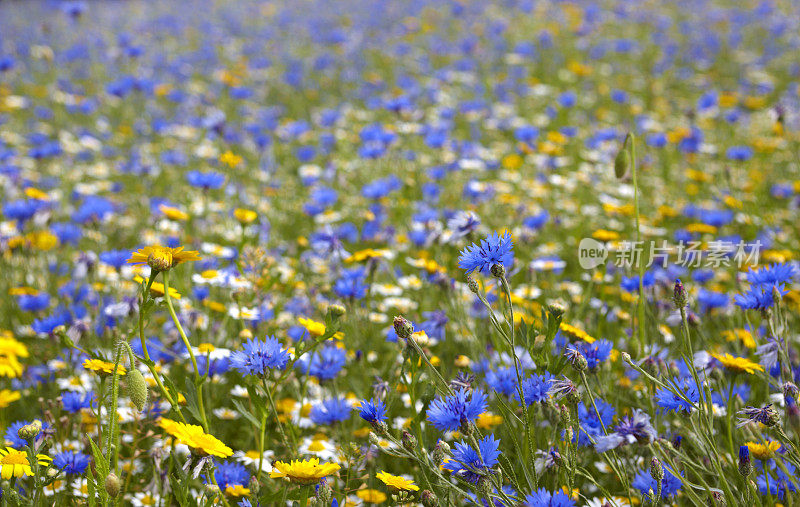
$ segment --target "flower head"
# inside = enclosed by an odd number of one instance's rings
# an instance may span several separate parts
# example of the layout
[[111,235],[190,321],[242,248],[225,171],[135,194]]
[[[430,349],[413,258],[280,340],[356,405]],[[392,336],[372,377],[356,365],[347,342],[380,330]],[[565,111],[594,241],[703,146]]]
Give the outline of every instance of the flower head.
[[751,455],[755,458],[764,461],[775,457],[775,452],[781,448],[781,443],[774,441],[766,441],[761,444],[754,442],[747,442],[746,444]]
[[206,433],[201,426],[183,423],[164,418],[160,418],[159,424],[166,432],[182,443],[200,453],[218,457],[225,458],[232,455],[233,451],[214,436]]
[[323,401],[313,407],[310,412],[310,419],[316,424],[322,424],[329,425],[349,419],[352,413],[350,405],[345,398],[331,398]]
[[493,435],[488,435],[478,442],[478,452],[470,445],[464,441],[456,443],[452,458],[448,458],[442,466],[446,470],[468,482],[477,483],[480,479],[493,473],[492,469],[498,462],[498,458],[501,453],[499,450],[499,440],[494,439]]
[[244,351],[236,351],[232,353],[230,358],[231,366],[246,375],[265,376],[269,370],[276,369],[284,369],[289,359],[289,355],[286,349],[282,348],[282,344],[273,336],[267,336],[263,341],[254,338],[246,341],[243,346]]
[[527,507],[571,507],[575,506],[575,503],[565,491],[557,490],[551,493],[544,488],[539,488],[539,489],[526,496],[524,506]]
[[361,400],[360,407],[359,416],[366,421],[373,424],[385,421],[387,419],[386,410],[386,406],[382,400],[376,400]]
[[418,491],[419,487],[415,485],[413,481],[400,476],[395,476],[384,471],[377,473],[376,477],[380,480],[393,491]]
[[[33,472],[26,452],[17,450],[9,447],[0,450],[0,477],[4,480],[26,476],[32,476]],[[52,459],[46,455],[38,454],[37,459],[39,465],[47,465]]]
[[80,475],[84,473],[89,464],[90,459],[88,455],[79,452],[65,451],[56,455],[53,460],[53,465],[56,469],[64,471],[67,475]]
[[427,418],[435,427],[441,431],[454,431],[459,429],[464,423],[476,420],[481,413],[485,412],[487,405],[487,397],[485,393],[480,391],[473,391],[470,397],[467,390],[458,390],[453,395],[445,398],[439,397],[432,402],[427,412]]
[[740,417],[737,422],[737,427],[740,428],[752,422],[762,424],[769,427],[774,426],[779,422],[779,414],[773,409],[771,403],[761,408],[748,406],[736,413]]
[[131,256],[127,261],[128,264],[147,264],[153,269],[159,271],[163,271],[176,266],[181,263],[201,260],[197,251],[184,251],[182,247],[172,248],[155,245],[153,246],[147,246],[133,252]]
[[270,474],[270,478],[280,478],[287,477],[293,482],[301,484],[311,484],[319,482],[323,478],[336,472],[340,469],[340,465],[333,463],[320,463],[318,458],[313,458],[308,460],[293,460],[289,463],[278,461],[273,464],[274,469]]
[[[105,361],[98,359],[86,359],[83,363],[83,367],[88,370],[92,371],[102,376],[105,375],[113,375],[115,364],[110,362]],[[125,367],[121,365],[117,365],[116,372],[121,376],[125,375],[127,371]]]
[[474,243],[462,251],[459,258],[459,267],[465,270],[467,274],[477,270],[488,277],[491,273],[491,267],[495,265],[501,265],[508,269],[510,268],[514,260],[513,249],[513,244],[511,235],[507,233],[500,237],[496,232],[481,241],[480,245]]
[[744,372],[749,374],[753,374],[757,371],[764,371],[764,367],[757,363],[753,362],[746,358],[732,356],[731,354],[727,353],[721,355],[712,353],[711,355],[716,359],[727,369],[736,372]]

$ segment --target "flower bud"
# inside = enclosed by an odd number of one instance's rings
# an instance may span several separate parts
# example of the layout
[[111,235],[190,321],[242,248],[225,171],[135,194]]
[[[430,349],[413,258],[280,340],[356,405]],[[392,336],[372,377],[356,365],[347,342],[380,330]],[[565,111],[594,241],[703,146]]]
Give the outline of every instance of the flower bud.
[[121,484],[119,478],[113,473],[109,473],[105,479],[104,487],[107,493],[110,497],[115,498],[119,493],[121,488]]
[[417,441],[415,437],[408,431],[404,430],[401,437],[401,441],[404,448],[408,451],[413,451],[417,445]]
[[343,306],[339,304],[332,304],[329,308],[331,315],[334,319],[337,319],[343,316],[346,312],[346,308]]
[[368,438],[370,444],[376,446],[376,447],[380,447],[380,439],[375,433],[371,432],[370,431]]
[[40,433],[41,429],[41,425],[38,426],[33,423],[22,426],[18,431],[17,434],[19,438],[27,441],[33,439]]
[[148,389],[147,384],[141,372],[135,368],[133,368],[126,374],[126,381],[128,394],[131,400],[140,412],[143,409],[147,401],[148,395]]
[[559,302],[554,302],[547,305],[547,310],[551,316],[556,317],[562,317],[566,310],[565,306]]
[[680,279],[676,279],[674,286],[673,295],[673,301],[677,308],[681,309],[686,307],[688,303],[688,296],[686,291]]
[[480,289],[478,284],[476,280],[470,276],[467,276],[467,285],[470,291],[474,294],[478,294]]
[[322,505],[328,505],[332,496],[332,490],[330,486],[327,481],[323,479],[320,483],[317,489],[316,494],[316,498],[318,502]]
[[783,384],[782,388],[784,397],[785,398],[792,398],[796,399],[800,391],[797,385],[788,381]]
[[569,409],[564,405],[559,406],[559,412],[561,424],[565,427],[571,426],[571,418]]
[[630,154],[625,145],[624,145],[617,154],[614,161],[614,168],[615,176],[619,179],[624,178],[630,167],[631,163],[631,159]]
[[740,474],[744,477],[748,477],[752,473],[753,469],[750,457],[749,447],[745,445],[740,446],[739,452],[738,467]]
[[502,264],[496,263],[498,264],[493,264],[490,269],[491,274],[497,278],[501,278],[505,276],[506,271],[504,266]]
[[622,352],[621,355],[623,361],[631,365],[633,364],[632,361],[632,359],[629,353],[625,352]]
[[215,497],[220,494],[220,490],[221,491],[219,486],[214,484],[206,484],[205,487],[205,491],[207,496],[210,497]]
[[585,356],[578,351],[573,357],[571,364],[574,370],[578,372],[585,371],[588,366],[588,362]]
[[654,456],[650,462],[650,474],[653,479],[656,483],[660,483],[664,476],[664,470],[663,466],[658,458]]
[[420,496],[420,501],[424,507],[438,507],[439,505],[438,500],[436,496],[432,491],[428,490],[423,490]]
[[413,331],[413,326],[408,320],[401,316],[397,316],[394,318],[393,325],[396,333],[399,338],[406,340],[410,337]]
[[441,465],[444,461],[448,454],[450,450],[449,446],[445,441],[439,440],[434,447],[432,454],[432,459],[437,465]]

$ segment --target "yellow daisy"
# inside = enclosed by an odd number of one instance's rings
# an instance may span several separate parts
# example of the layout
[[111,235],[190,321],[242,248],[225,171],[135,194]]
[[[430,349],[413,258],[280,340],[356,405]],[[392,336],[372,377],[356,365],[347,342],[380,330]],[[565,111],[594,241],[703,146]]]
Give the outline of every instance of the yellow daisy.
[[736,357],[726,353],[722,355],[712,353],[711,355],[719,361],[726,369],[738,372],[744,372],[749,374],[753,374],[757,371],[764,371],[764,367],[757,363],[753,362],[746,358]]
[[212,435],[205,433],[201,426],[182,423],[165,418],[161,418],[159,422],[160,426],[168,433],[182,443],[202,453],[222,458],[230,457],[234,452],[218,439]]
[[234,216],[240,223],[245,224],[252,223],[257,217],[257,212],[248,209],[238,208],[233,211]]
[[563,321],[560,325],[560,330],[565,334],[571,337],[576,339],[580,339],[590,344],[594,342],[596,339],[592,337],[587,333],[581,329],[566,323]]
[[132,253],[131,258],[127,260],[127,264],[148,264],[151,268],[159,270],[165,270],[184,262],[196,261],[201,259],[197,251],[184,251],[182,247],[171,248],[157,245],[142,248]]
[[356,496],[360,499],[366,503],[379,504],[385,502],[387,498],[386,494],[380,491],[373,489],[361,489],[356,492]]
[[[4,480],[8,480],[12,478],[34,475],[26,452],[7,447],[6,450],[0,449],[0,476]],[[38,454],[36,459],[40,465],[46,465],[52,460],[49,456]]]
[[320,463],[318,458],[313,458],[308,460],[294,460],[289,463],[279,461],[274,463],[274,470],[270,474],[270,478],[280,478],[287,477],[293,482],[303,484],[311,484],[319,482],[321,479],[336,472],[340,469],[340,465],[333,463]]
[[8,407],[11,403],[20,399],[21,397],[21,393],[4,389],[0,391],[0,408],[4,408]]
[[406,479],[400,476],[395,476],[384,471],[379,473],[375,476],[392,490],[403,491],[418,491],[419,487],[414,484],[413,480]]
[[772,458],[775,456],[775,452],[781,447],[781,443],[774,441],[766,441],[763,445],[755,442],[747,442],[746,444],[752,456],[757,459],[762,460],[767,460]]
[[[83,363],[83,367],[88,370],[93,371],[101,375],[113,375],[115,363],[113,363],[97,359],[86,359]],[[127,371],[123,365],[117,365],[117,371],[120,376],[125,375]]]

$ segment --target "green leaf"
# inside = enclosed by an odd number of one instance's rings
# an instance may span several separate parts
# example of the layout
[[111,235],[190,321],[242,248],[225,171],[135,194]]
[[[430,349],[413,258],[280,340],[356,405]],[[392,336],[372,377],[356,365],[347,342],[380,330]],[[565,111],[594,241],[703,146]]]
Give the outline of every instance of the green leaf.
[[260,428],[261,423],[248,409],[242,402],[243,401],[236,399],[232,400],[234,406],[239,412],[243,416],[256,428]]
[[197,421],[202,421],[203,419],[200,412],[199,407],[196,387],[191,379],[187,377],[185,380],[185,396],[187,404],[187,408]]

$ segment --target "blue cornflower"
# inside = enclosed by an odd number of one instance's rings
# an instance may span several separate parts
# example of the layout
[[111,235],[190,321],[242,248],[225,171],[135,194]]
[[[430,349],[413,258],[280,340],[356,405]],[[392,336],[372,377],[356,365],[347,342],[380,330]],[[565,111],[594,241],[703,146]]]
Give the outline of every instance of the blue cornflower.
[[214,189],[219,188],[223,185],[225,178],[224,174],[212,171],[206,172],[202,172],[195,170],[186,173],[186,179],[190,185],[208,190],[209,189]]
[[264,341],[253,338],[244,343],[244,351],[234,351],[230,356],[230,362],[232,366],[246,375],[264,376],[270,369],[284,369],[289,359],[289,353],[282,348],[282,344],[273,336],[267,336]]
[[457,442],[453,453],[453,457],[443,464],[444,469],[470,483],[477,483],[480,479],[493,473],[492,469],[498,462],[498,458],[501,453],[499,450],[499,440],[494,439],[494,436],[490,434],[478,442],[478,447],[480,454],[465,441]]
[[233,486],[238,485],[247,486],[251,480],[251,476],[244,465],[234,462],[223,462],[214,460],[215,468],[214,473],[214,477],[218,485],[223,491],[229,486]]
[[578,418],[580,422],[580,429],[576,437],[580,446],[588,446],[593,445],[593,440],[604,434],[603,427],[609,428],[615,413],[613,406],[603,400],[598,398],[595,402],[601,418],[599,419],[594,409],[591,405],[587,407],[585,403],[578,404]]
[[309,359],[304,358],[298,361],[298,367],[305,373],[316,377],[321,380],[329,380],[335,378],[344,366],[346,361],[346,350],[331,345],[323,348],[319,351],[314,353]]
[[683,412],[687,414],[691,413],[693,408],[693,404],[698,404],[700,396],[695,383],[684,382],[681,387],[674,382],[672,382],[673,389],[682,393],[691,403],[678,396],[668,389],[663,387],[658,389],[655,396],[657,404],[666,411]]
[[746,275],[748,282],[752,285],[779,285],[790,282],[795,274],[794,267],[792,264],[784,263],[763,267],[757,270],[749,271]]
[[473,391],[468,400],[469,392],[465,389],[460,389],[451,396],[445,398],[437,397],[431,404],[427,412],[427,418],[435,427],[441,431],[454,431],[460,429],[462,424],[476,420],[481,413],[485,412],[487,405],[487,397],[485,393],[481,391]]
[[387,418],[386,411],[386,407],[383,401],[379,399],[367,400],[366,399],[361,401],[359,415],[361,418],[370,423],[375,423],[384,422]]
[[56,327],[69,324],[72,320],[72,316],[69,311],[68,311],[62,307],[56,310],[52,315],[46,316],[40,319],[36,319],[31,325],[31,327],[37,334],[51,334]]
[[310,410],[310,419],[316,424],[321,424],[330,425],[337,422],[346,420],[351,417],[351,407],[345,398],[334,398],[325,400],[315,406]]
[[626,444],[632,444],[638,442],[645,442],[652,443],[657,436],[657,432],[651,424],[649,415],[637,409],[634,408],[632,416],[626,417],[617,425],[614,432],[610,433],[606,436],[601,436],[596,439],[595,447],[597,451],[602,453]]
[[541,488],[525,497],[525,507],[574,507],[575,503],[565,492],[558,490],[552,493],[543,488]]
[[[640,491],[642,495],[648,495],[651,490],[655,494],[658,489],[658,485],[651,475],[649,467],[638,472],[632,481],[632,485]],[[682,485],[682,481],[671,473],[662,465],[664,475],[661,484],[661,497],[664,498],[675,495]]]
[[445,312],[443,311],[433,311],[429,312],[423,312],[423,316],[427,319],[420,324],[420,328],[425,331],[428,337],[438,340],[443,340],[445,337],[445,329],[446,325],[449,320]]
[[364,283],[365,275],[365,270],[362,268],[355,268],[353,269],[344,269],[339,277],[336,281],[333,288],[334,292],[341,298],[347,298],[360,299],[366,296],[368,286]]
[[491,370],[486,373],[486,381],[493,390],[506,396],[512,396],[517,390],[517,379],[515,367],[505,367],[495,370]]
[[773,306],[775,302],[773,290],[777,290],[782,295],[788,294],[788,290],[785,290],[783,284],[770,286],[762,285],[758,285],[752,286],[750,290],[743,294],[736,294],[734,298],[736,305],[745,310],[765,310]]
[[125,250],[113,250],[100,253],[98,257],[101,262],[118,269],[125,265],[127,260],[131,255],[130,248]]
[[52,463],[55,468],[69,475],[79,475],[83,474],[89,464],[89,456],[85,454],[77,452],[66,451],[58,454],[54,457]]
[[496,232],[481,241],[480,245],[474,243],[462,251],[459,258],[459,267],[465,270],[468,274],[478,269],[484,275],[491,275],[490,270],[493,265],[498,264],[503,265],[506,269],[510,268],[514,260],[512,239],[510,234],[506,233],[501,237]]
[[458,211],[453,217],[449,219],[447,225],[449,230],[452,231],[452,235],[450,239],[453,241],[457,240],[476,230],[481,222],[480,218],[473,212],[469,211]]
[[530,216],[523,219],[523,225],[531,229],[537,230],[541,228],[546,224],[550,217],[549,213],[545,210],[543,210],[535,215]]
[[91,391],[82,396],[79,392],[67,391],[62,394],[62,405],[65,411],[70,413],[74,413],[78,412],[82,409],[91,407],[95,392]]
[[726,153],[726,157],[731,160],[744,161],[750,159],[753,155],[753,149],[748,146],[732,146],[727,149]]
[[[534,374],[522,381],[522,386],[525,402],[528,406],[538,402],[546,402],[549,397],[549,391],[551,386],[551,382],[555,378],[548,372],[546,372],[542,375]],[[516,399],[519,399],[518,394]]]
[[29,294],[21,295],[17,298],[17,302],[21,310],[29,312],[35,312],[45,310],[50,305],[50,296],[46,293],[42,293],[38,294]]
[[711,310],[717,308],[723,308],[727,306],[729,302],[729,296],[724,293],[708,290],[702,287],[698,292],[697,300],[701,311],[706,314]]

